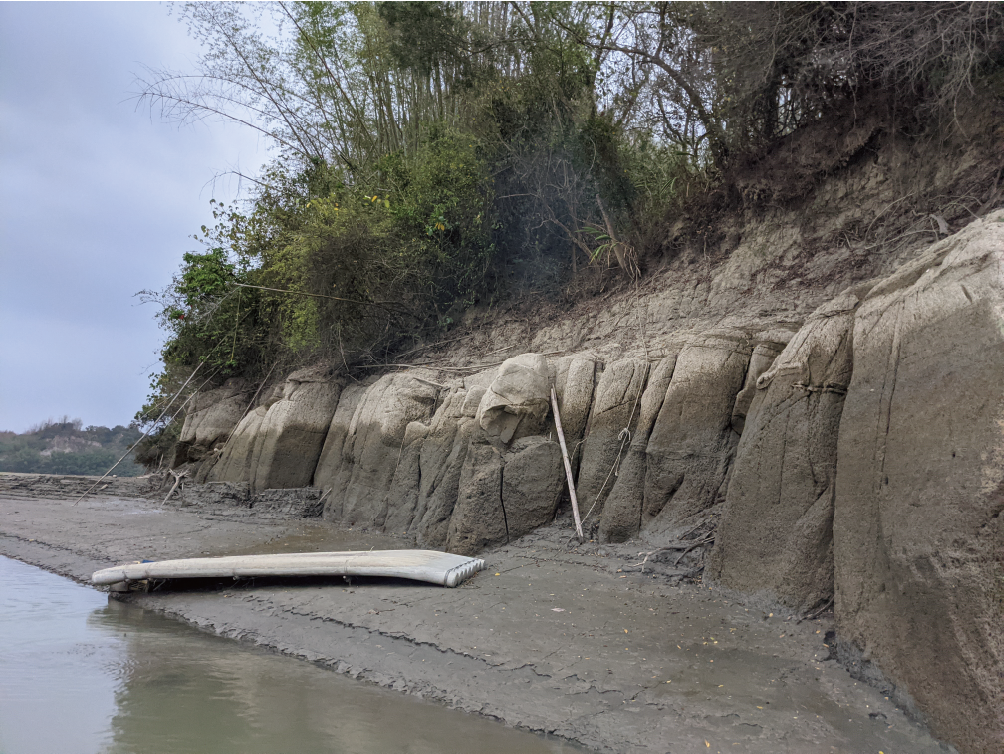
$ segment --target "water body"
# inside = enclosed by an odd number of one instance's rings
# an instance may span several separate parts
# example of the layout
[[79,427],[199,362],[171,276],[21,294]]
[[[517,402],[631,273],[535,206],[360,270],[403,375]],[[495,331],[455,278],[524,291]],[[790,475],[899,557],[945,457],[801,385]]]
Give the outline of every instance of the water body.
[[297,660],[264,653],[206,633],[134,606],[111,600],[103,593],[14,560],[0,557],[0,754],[182,754],[212,752],[216,754],[453,754],[528,754],[584,751],[568,744],[503,727],[491,721],[358,682]]

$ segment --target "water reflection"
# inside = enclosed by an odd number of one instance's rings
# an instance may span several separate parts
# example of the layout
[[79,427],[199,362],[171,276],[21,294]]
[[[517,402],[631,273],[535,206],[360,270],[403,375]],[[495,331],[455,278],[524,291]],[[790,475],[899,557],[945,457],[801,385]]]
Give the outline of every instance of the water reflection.
[[88,616],[107,603],[105,595],[18,562],[0,556],[0,751],[4,754],[51,754],[55,752],[100,752],[108,742],[109,720],[115,711],[115,690],[119,684],[115,669],[126,648],[120,636],[86,630]]
[[0,753],[11,754],[64,751],[160,754],[207,752],[251,754],[334,752],[340,754],[488,752],[568,752],[576,749],[396,693],[362,684],[302,662],[263,653],[195,630],[143,610],[106,599],[104,595],[28,566],[0,557],[0,647]]

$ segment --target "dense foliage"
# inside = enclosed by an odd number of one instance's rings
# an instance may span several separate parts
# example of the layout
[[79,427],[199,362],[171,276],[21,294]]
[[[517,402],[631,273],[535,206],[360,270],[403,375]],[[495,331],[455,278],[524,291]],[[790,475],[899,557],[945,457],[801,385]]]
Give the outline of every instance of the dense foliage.
[[[214,222],[198,235],[205,249],[187,254],[171,287],[155,295],[168,336],[152,399],[139,418],[149,422],[197,365],[206,364],[200,380],[240,376],[256,381],[313,358],[355,364],[380,362],[421,338],[453,326],[464,311],[528,291],[558,292],[571,282],[642,276],[647,262],[665,254],[666,231],[693,197],[728,182],[730,172],[797,130],[879,96],[904,123],[952,123],[959,100],[978,90],[1000,97],[1004,55],[1004,9],[996,3],[860,3],[465,2],[331,3],[300,2],[273,4],[191,3],[176,8],[205,51],[194,72],[150,71],[142,95],[164,115],[183,122],[218,116],[258,130],[274,144],[274,158],[261,175],[247,176],[255,187],[246,201],[233,206],[213,205]],[[748,201],[752,196],[726,192],[724,201]]]
[[[141,432],[134,426],[109,428],[101,426],[82,427],[81,421],[64,418],[58,421],[48,421],[21,434],[0,431],[0,472],[87,475],[102,475],[140,438]],[[128,458],[114,470],[117,476],[136,476],[143,473],[143,467]]]

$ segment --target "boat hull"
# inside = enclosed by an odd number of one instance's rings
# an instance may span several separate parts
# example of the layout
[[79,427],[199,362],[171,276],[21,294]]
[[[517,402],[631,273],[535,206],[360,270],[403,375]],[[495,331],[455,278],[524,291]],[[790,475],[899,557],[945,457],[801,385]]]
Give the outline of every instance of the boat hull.
[[92,576],[92,583],[99,585],[112,585],[124,582],[159,579],[202,578],[236,578],[299,576],[371,576],[403,578],[454,587],[484,568],[484,560],[442,552],[426,550],[383,550],[366,551],[292,553],[193,558],[125,564],[97,571]]

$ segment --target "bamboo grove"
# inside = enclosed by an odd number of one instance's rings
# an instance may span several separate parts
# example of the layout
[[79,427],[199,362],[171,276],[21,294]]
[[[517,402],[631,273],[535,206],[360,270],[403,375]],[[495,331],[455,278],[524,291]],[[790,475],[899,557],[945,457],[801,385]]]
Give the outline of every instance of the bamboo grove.
[[725,190],[730,172],[791,133],[878,92],[909,122],[949,121],[960,98],[986,88],[1001,95],[1004,12],[996,3],[931,3],[367,2],[197,3],[172,6],[204,50],[192,71],[149,70],[139,83],[141,100],[160,116],[183,123],[218,118],[256,130],[271,144],[271,160],[260,173],[240,177],[250,189],[236,205],[211,204],[213,220],[198,233],[202,248],[185,254],[178,274],[167,290],[142,294],[157,303],[168,336],[147,413],[203,361],[216,381],[235,376],[256,381],[277,369],[322,359],[345,366],[376,364],[457,323],[464,312],[526,294],[557,295],[575,281],[635,281],[654,260],[667,256],[665,229],[687,212],[687,202],[717,190],[722,202],[745,200]]

